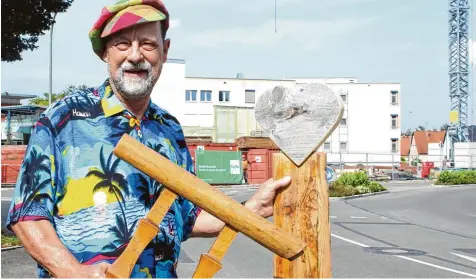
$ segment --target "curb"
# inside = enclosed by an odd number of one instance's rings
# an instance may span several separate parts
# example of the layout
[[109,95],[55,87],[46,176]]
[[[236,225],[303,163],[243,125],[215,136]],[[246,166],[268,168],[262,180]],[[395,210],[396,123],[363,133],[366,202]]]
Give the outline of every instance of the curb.
[[2,252],[16,249],[21,248],[23,248],[23,246],[19,245],[21,246],[2,247],[1,250]]
[[362,194],[358,195],[343,197],[330,197],[330,200],[347,200],[352,199],[365,197],[378,195],[390,193],[390,191],[386,190],[384,191],[383,191],[371,193]]

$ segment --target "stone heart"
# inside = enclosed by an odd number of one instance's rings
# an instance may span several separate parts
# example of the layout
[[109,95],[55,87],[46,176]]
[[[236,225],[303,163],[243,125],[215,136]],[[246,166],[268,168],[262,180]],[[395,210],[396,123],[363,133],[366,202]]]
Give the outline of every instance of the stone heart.
[[279,86],[267,91],[259,98],[255,107],[255,116],[257,121],[261,127],[284,153],[299,167],[313,152],[319,148],[332,133],[339,124],[343,115],[343,105],[339,96],[329,87],[323,84],[303,84],[288,88]]

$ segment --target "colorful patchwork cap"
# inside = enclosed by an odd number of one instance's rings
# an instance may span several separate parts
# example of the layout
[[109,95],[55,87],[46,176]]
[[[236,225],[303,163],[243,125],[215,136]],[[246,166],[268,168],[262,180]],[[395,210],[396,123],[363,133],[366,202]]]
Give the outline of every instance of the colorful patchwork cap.
[[89,37],[91,41],[94,52],[100,57],[102,57],[103,47],[104,49],[103,38],[121,30],[125,29],[138,24],[157,21],[163,21],[162,27],[166,32],[169,27],[169,14],[163,3],[159,0],[119,0],[113,5],[104,7],[99,18],[95,23],[89,33]]

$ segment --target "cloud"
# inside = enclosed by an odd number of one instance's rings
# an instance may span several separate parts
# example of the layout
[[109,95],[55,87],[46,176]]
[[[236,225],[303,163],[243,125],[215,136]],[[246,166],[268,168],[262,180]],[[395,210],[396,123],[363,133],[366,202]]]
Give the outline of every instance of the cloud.
[[181,25],[181,20],[179,19],[173,19],[171,20],[170,21],[170,27],[171,29],[175,28],[179,28]]
[[367,18],[328,20],[278,20],[277,25],[277,33],[274,32],[274,20],[269,20],[262,24],[257,26],[238,27],[209,30],[193,34],[187,38],[187,43],[197,47],[211,48],[220,47],[226,45],[241,45],[249,47],[268,47],[290,43],[293,45],[305,50],[315,50],[330,43],[335,40],[339,41],[344,40],[344,35],[356,30],[358,30],[374,22],[378,19],[369,17]]

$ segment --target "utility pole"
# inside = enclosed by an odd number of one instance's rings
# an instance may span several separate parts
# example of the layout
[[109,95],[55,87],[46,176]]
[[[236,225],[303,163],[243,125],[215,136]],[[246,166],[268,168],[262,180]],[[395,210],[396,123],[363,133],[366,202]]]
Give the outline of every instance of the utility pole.
[[50,36],[50,46],[49,65],[49,100],[48,104],[50,107],[52,100],[52,60],[53,50],[52,52],[53,44],[53,30],[55,22],[55,17],[56,19],[57,12],[55,12],[53,18],[53,22],[51,27]]

